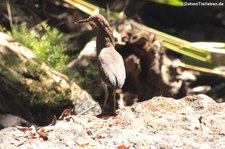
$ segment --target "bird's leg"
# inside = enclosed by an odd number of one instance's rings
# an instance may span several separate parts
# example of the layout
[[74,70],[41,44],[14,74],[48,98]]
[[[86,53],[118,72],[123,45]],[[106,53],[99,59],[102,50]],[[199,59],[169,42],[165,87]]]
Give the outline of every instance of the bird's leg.
[[104,113],[105,113],[105,109],[107,101],[109,96],[108,92],[108,88],[106,84],[104,82],[103,85],[105,94],[104,99],[103,112]]
[[114,87],[113,92],[113,98],[114,104],[114,108],[113,111],[115,115],[116,113],[116,89]]

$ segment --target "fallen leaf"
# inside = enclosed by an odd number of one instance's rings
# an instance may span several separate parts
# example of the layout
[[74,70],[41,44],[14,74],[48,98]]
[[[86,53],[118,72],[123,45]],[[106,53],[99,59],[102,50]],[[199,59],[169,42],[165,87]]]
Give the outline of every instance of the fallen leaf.
[[31,127],[26,127],[16,126],[17,129],[24,132],[29,130],[33,130],[32,129]]
[[104,120],[115,119],[119,119],[121,117],[117,115],[116,116],[106,115],[101,117],[100,118]]
[[68,117],[63,118],[65,119],[63,120],[68,121],[73,120],[71,121],[75,122],[74,118],[70,116]]
[[63,118],[69,115],[70,115],[72,110],[70,109],[65,109],[59,118],[59,120],[63,120]]
[[48,134],[45,130],[45,128],[41,127],[38,131],[37,133],[39,134],[39,137],[43,138],[45,140],[49,139],[48,138]]
[[121,145],[116,148],[121,149],[127,149],[130,148],[125,146],[125,145]]
[[37,138],[36,134],[31,132],[28,133],[28,138],[31,139]]
[[74,141],[77,147],[79,147],[83,148],[88,146],[89,144],[90,143],[86,143],[82,144],[78,143],[75,139]]

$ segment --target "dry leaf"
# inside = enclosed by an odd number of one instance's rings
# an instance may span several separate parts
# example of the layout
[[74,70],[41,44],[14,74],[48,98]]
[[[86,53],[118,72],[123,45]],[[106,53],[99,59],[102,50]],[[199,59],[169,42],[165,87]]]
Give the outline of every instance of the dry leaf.
[[125,146],[125,145],[121,145],[116,148],[121,149],[127,149],[130,148]]
[[81,148],[86,147],[90,144],[88,143],[81,144],[79,143],[78,143],[75,139],[74,141],[77,147],[81,147]]
[[17,129],[24,132],[29,130],[33,130],[32,129],[31,127],[26,127],[16,126]]
[[65,109],[59,118],[59,120],[63,120],[63,118],[69,115],[70,115],[72,110],[70,109]]
[[36,134],[31,132],[29,132],[28,137],[30,139],[32,139],[37,138]]
[[45,130],[45,128],[41,127],[38,131],[37,133],[39,134],[39,137],[43,138],[45,140],[49,139],[48,138],[48,134]]
[[99,118],[102,118],[100,119],[107,120],[112,119],[116,119],[120,118],[118,115],[114,116],[106,115]]
[[70,116],[68,117],[63,118],[65,119],[63,120],[68,121],[73,120],[71,121],[75,122],[74,118]]

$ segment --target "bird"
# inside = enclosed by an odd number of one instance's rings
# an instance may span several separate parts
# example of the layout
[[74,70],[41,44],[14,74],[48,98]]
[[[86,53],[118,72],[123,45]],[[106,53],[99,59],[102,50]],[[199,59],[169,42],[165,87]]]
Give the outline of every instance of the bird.
[[107,20],[100,14],[96,14],[91,16],[86,19],[80,20],[74,23],[76,24],[80,23],[93,22],[95,23],[98,29],[96,42],[97,56],[98,65],[101,78],[105,85],[105,96],[103,108],[103,113],[105,112],[105,108],[109,95],[109,90],[113,91],[112,92],[113,98],[113,114],[116,114],[116,90],[117,88],[121,88],[124,84],[126,77],[126,73],[125,68],[124,61],[121,55],[117,52],[115,48],[115,44],[112,30]]

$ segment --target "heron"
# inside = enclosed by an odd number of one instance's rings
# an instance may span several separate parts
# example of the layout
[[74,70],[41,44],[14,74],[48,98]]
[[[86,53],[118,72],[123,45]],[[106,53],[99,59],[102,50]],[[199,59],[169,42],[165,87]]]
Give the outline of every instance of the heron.
[[76,22],[75,23],[75,24],[79,23],[94,22],[98,28],[97,38],[96,40],[97,58],[99,69],[100,75],[105,85],[105,96],[103,108],[103,112],[105,112],[105,107],[109,96],[108,92],[110,91],[108,90],[112,90],[113,100],[113,114],[116,114],[116,90],[117,88],[121,88],[124,84],[126,78],[126,74],[124,62],[122,56],[116,51],[115,46],[113,34],[112,30],[107,20],[100,14],[96,14],[91,16],[86,19],[80,20]]

